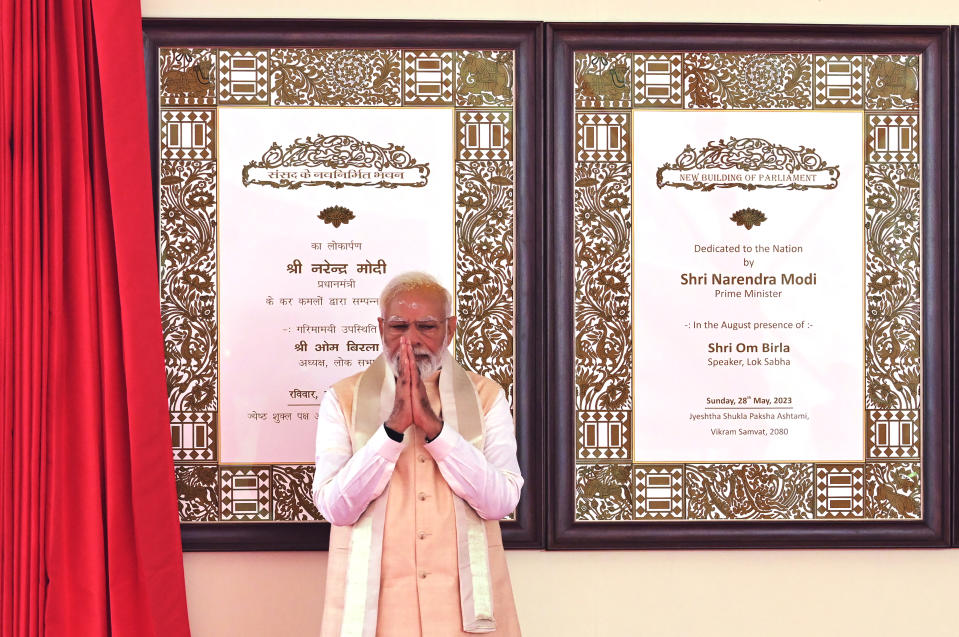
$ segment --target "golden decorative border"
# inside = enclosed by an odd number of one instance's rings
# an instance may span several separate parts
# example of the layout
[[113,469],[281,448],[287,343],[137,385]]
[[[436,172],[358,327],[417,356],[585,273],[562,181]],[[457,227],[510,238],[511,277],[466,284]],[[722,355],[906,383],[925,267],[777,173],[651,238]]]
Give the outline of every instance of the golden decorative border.
[[310,498],[313,464],[219,465],[218,453],[217,356],[217,113],[218,105],[336,107],[396,106],[453,108],[456,125],[454,157],[455,293],[458,328],[454,354],[463,366],[501,382],[512,402],[514,366],[515,162],[512,143],[515,101],[514,50],[469,50],[269,48],[245,49],[207,47],[160,49],[158,62],[159,106],[161,308],[180,520],[184,522],[301,522],[321,519]]
[[[921,167],[919,161],[919,57],[892,55],[719,53],[715,52],[587,51],[575,53],[573,70],[576,136],[573,210],[576,481],[576,521],[678,520],[846,520],[921,518],[921,464],[920,265]],[[632,164],[629,138],[632,109],[650,108],[778,110],[852,109],[865,113],[864,231],[865,235],[865,462],[849,464],[771,463],[648,464],[633,457],[631,218]]]

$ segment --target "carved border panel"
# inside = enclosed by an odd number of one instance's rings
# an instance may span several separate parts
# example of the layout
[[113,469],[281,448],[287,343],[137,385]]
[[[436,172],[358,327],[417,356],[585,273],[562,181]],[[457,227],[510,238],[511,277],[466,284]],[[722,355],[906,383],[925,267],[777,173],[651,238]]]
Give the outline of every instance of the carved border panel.
[[455,110],[454,190],[449,213],[455,216],[455,304],[459,319],[454,353],[463,366],[501,382],[512,402],[515,367],[515,259],[516,165],[514,149],[515,93],[514,50],[440,50],[389,48],[192,47],[160,49],[157,59],[159,122],[159,238],[162,312],[173,445],[180,514],[182,522],[311,522],[320,518],[311,498],[313,464],[268,464],[245,466],[219,465],[217,266],[217,110],[220,105],[248,107],[435,107]]
[[[921,183],[920,58],[916,55],[889,55],[864,51],[808,54],[648,50],[575,51],[571,69],[573,110],[572,245],[575,432],[574,522],[786,520],[858,521],[921,518],[922,507],[921,231]],[[762,463],[646,464],[633,456],[632,229],[632,170],[630,132],[631,110],[654,107],[693,110],[811,111],[826,109],[860,110],[865,120],[864,226],[865,282],[865,368],[864,461],[856,464]]]

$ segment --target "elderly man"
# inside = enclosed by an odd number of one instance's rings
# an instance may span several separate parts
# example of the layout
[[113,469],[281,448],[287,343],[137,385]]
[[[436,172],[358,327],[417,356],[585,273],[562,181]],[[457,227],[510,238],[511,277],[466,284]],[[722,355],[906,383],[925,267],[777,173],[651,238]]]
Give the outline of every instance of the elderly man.
[[319,412],[313,497],[319,511],[332,523],[322,636],[447,637],[476,633],[514,636],[520,634],[498,522],[516,507],[523,482],[517,462],[513,423],[503,389],[493,381],[460,368],[447,351],[455,330],[449,293],[428,274],[406,273],[391,280],[381,294],[379,326],[384,351],[368,369],[334,384],[323,399]]

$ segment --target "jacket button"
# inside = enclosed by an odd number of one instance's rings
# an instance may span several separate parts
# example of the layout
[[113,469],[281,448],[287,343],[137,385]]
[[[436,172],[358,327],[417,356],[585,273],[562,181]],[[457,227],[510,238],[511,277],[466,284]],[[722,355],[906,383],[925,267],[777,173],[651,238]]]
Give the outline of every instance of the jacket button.
[[420,531],[418,534],[419,539],[424,540],[427,535],[427,533],[423,531]]
[[426,579],[428,574],[426,571],[421,571],[419,575],[421,579]]
[[423,501],[425,501],[427,496],[426,495],[425,493],[421,492],[417,495],[418,500]]
[[426,461],[426,460],[425,456],[421,455],[418,456],[418,461],[421,463],[425,463]]

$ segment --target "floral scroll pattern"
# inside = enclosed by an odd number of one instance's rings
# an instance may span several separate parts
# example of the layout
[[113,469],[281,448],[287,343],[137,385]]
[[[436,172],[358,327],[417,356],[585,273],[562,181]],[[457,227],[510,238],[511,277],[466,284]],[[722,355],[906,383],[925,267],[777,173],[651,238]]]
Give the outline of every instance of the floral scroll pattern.
[[[814,150],[803,147],[796,149],[772,143],[761,138],[739,138],[732,137],[709,142],[697,151],[688,144],[672,163],[665,164],[657,170],[657,185],[661,188],[668,186],[695,190],[710,191],[716,188],[730,188],[735,187],[751,190],[759,188],[787,188],[797,190],[816,188],[832,189],[838,185],[839,166],[828,166]],[[793,182],[769,184],[745,183],[741,182],[704,183],[700,181],[680,182],[663,179],[666,171],[684,171],[698,169],[734,169],[749,171],[774,170],[791,172],[805,171],[826,173],[830,180],[827,184],[809,185]]]
[[813,517],[814,488],[813,465],[809,464],[718,464],[686,466],[686,502],[688,519],[808,519]]
[[314,465],[273,465],[272,470],[273,519],[288,521],[310,521],[323,519],[312,500],[312,488],[314,469]]
[[402,56],[399,50],[376,50],[272,49],[271,54],[271,92],[273,105],[360,106],[400,105],[402,101],[401,83],[402,73]]
[[217,411],[216,385],[217,365],[216,288],[216,182],[215,161],[164,161],[161,165],[160,190],[160,208],[161,310],[170,411]]
[[176,465],[175,470],[175,476],[177,488],[180,521],[198,522],[213,521],[219,519],[218,470],[218,465]]
[[457,337],[455,345],[456,358],[474,371],[496,380],[503,387],[512,403],[514,338],[513,333],[513,244],[514,176],[512,162],[465,161],[456,163],[456,261],[458,286],[456,293]]
[[[244,187],[253,184],[295,190],[304,185],[314,186],[323,185],[339,188],[346,186],[370,186],[392,188],[402,185],[422,187],[427,184],[430,170],[428,163],[418,163],[405,148],[391,143],[385,147],[347,135],[329,135],[317,134],[297,139],[284,147],[275,142],[262,155],[260,159],[251,161],[243,167],[242,178]],[[384,179],[382,174],[363,180],[345,182],[339,179],[311,176],[309,171],[290,177],[286,170],[283,177],[274,176],[269,169],[281,168],[290,169],[301,167],[334,169],[365,168],[381,171],[394,169],[401,170],[412,169],[417,175],[412,181],[397,182]]]
[[739,109],[807,109],[812,107],[812,59],[810,55],[796,54],[769,55],[764,54],[688,53],[684,56],[684,70],[687,108]]
[[866,205],[866,240],[867,262],[866,282],[867,316],[866,328],[867,407],[871,409],[918,409],[920,405],[920,273],[919,215],[920,203],[919,166],[914,164],[867,164],[866,169],[867,194]]
[[575,310],[577,371],[576,375],[577,407],[582,410],[631,410],[631,369],[632,359],[630,294],[631,208],[629,184],[632,169],[628,163],[581,163],[577,166],[574,185],[574,213],[576,217],[574,243],[576,303]]

